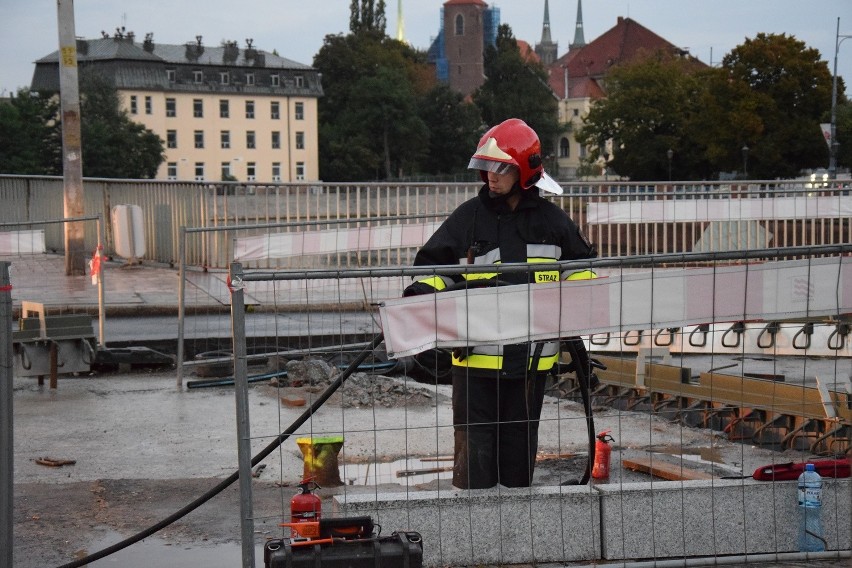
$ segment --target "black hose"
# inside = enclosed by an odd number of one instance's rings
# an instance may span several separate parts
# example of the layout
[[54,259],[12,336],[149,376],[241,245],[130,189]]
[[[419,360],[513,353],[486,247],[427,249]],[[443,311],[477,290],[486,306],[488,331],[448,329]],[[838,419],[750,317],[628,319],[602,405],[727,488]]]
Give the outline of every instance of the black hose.
[[[77,568],[98,560],[123,549],[150,536],[169,525],[180,519],[217,495],[239,478],[239,471],[235,471],[214,487],[181,509],[148,528],[124,540],[92,554],[58,567],[59,568]],[[337,378],[291,425],[255,456],[251,459],[251,467],[255,466],[269,455],[288,438],[318,410],[384,339],[381,333],[376,336],[365,350],[355,358]]]
[[561,485],[584,485],[588,483],[591,477],[592,466],[595,456],[596,439],[590,392],[590,386],[592,378],[591,362],[582,340],[578,337],[568,338],[564,343],[571,358],[573,369],[577,376],[586,417],[589,446],[588,458],[585,470],[581,480],[572,480],[566,481]]

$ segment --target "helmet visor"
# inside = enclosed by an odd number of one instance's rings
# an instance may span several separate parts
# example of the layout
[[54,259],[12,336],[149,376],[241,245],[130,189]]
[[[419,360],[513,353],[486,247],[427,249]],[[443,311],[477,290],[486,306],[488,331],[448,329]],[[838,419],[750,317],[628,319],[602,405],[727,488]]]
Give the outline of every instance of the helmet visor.
[[506,174],[518,169],[514,164],[506,162],[496,161],[491,159],[487,159],[474,155],[471,159],[468,165],[468,169],[493,172],[499,174]]

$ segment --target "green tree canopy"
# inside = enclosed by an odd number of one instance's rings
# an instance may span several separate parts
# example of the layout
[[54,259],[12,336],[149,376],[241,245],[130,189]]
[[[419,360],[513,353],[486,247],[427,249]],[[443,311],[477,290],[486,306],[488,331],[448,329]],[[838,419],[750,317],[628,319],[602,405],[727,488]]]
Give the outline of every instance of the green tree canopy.
[[753,39],[747,39],[723,58],[722,67],[729,72],[731,81],[744,83],[755,93],[765,95],[755,112],[764,125],[759,139],[743,137],[743,143],[749,145],[749,177],[773,178],[794,176],[802,169],[823,166],[828,162],[828,150],[818,125],[826,109],[830,107],[832,78],[827,63],[821,60],[819,51],[792,36],[760,33]]
[[58,105],[55,99],[48,96],[32,93],[27,89],[20,89],[7,104],[0,103],[0,173],[30,175],[51,175],[62,170],[61,146],[61,134],[58,120]]
[[426,63],[424,55],[405,44],[384,36],[383,2],[373,9],[371,1],[352,1],[352,33],[345,35],[328,35],[314,59],[313,66],[323,74],[324,96],[319,100],[320,174],[325,181],[353,181],[369,179],[384,179],[418,170],[428,148],[428,128],[419,116],[417,101],[435,85],[434,74]]
[[135,179],[153,178],[165,157],[163,141],[156,134],[130,119],[126,111],[121,108],[119,96],[112,84],[101,76],[85,69],[81,74],[81,129],[84,176]]
[[421,116],[425,124],[429,125],[428,160],[423,163],[422,170],[429,174],[458,173],[466,171],[469,160],[474,151],[480,136],[482,122],[478,108],[470,102],[466,101],[461,94],[450,89],[448,85],[442,83],[436,86],[422,98],[419,107]]
[[486,48],[484,62],[486,79],[482,86],[473,94],[473,101],[479,107],[483,121],[490,127],[510,118],[520,118],[536,131],[542,143],[542,151],[545,156],[554,152],[556,138],[560,131],[558,120],[557,101],[547,82],[547,73],[538,62],[524,60],[509,26],[503,23],[498,29],[496,45]]
[[618,174],[637,180],[667,179],[669,166],[667,152],[672,149],[672,178],[677,179],[712,179],[727,171],[744,175],[743,147],[747,147],[748,177],[755,178],[793,177],[805,168],[815,168],[827,164],[827,148],[818,126],[830,105],[831,79],[826,62],[819,60],[819,53],[794,38],[783,35],[759,34],[725,56],[721,69],[702,68],[692,61],[662,54],[613,69],[607,79],[607,98],[595,102],[577,138],[591,149],[589,160],[595,161],[601,152],[597,149],[610,139],[613,144],[613,159],[610,165]]

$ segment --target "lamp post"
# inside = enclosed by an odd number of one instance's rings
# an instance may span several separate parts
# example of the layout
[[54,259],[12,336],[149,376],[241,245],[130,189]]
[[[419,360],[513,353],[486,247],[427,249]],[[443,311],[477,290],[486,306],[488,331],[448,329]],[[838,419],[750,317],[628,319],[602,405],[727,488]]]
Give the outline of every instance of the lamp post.
[[839,49],[840,45],[843,41],[852,37],[852,35],[839,35],[840,18],[838,16],[837,20],[836,37],[833,70],[830,128],[829,166],[828,171],[829,179],[836,180],[836,172],[837,166],[836,162],[837,156],[837,151],[839,144],[836,139],[836,116],[837,94],[837,65]]
[[668,180],[671,181],[672,179],[672,161],[674,152],[670,147],[667,151],[668,165]]
[[748,160],[749,148],[746,144],[741,148],[743,159],[743,175],[744,179],[748,179]]

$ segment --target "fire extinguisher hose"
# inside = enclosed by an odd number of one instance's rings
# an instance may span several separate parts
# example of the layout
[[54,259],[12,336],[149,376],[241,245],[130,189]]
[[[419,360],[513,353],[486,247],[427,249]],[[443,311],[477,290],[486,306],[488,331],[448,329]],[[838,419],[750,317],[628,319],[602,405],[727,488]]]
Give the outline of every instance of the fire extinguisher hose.
[[581,396],[586,417],[589,447],[587,464],[582,477],[579,481],[575,479],[566,481],[561,485],[584,485],[588,483],[591,477],[592,465],[595,459],[596,445],[596,439],[593,412],[591,402],[590,388],[592,377],[591,361],[583,343],[579,337],[573,337],[565,340],[564,344],[571,358],[580,387]]
[[[106,557],[150,536],[180,519],[199,507],[217,495],[233,483],[239,479],[239,471],[234,471],[231,475],[193,501],[171,515],[138,533],[113,545],[74,561],[60,566],[57,568],[77,568]],[[370,343],[340,374],[337,378],[287,429],[282,432],[262,450],[251,459],[251,466],[255,466],[268,456],[294,433],[319,409],[358,368],[374,349],[380,345],[384,339],[383,333],[378,333]]]

